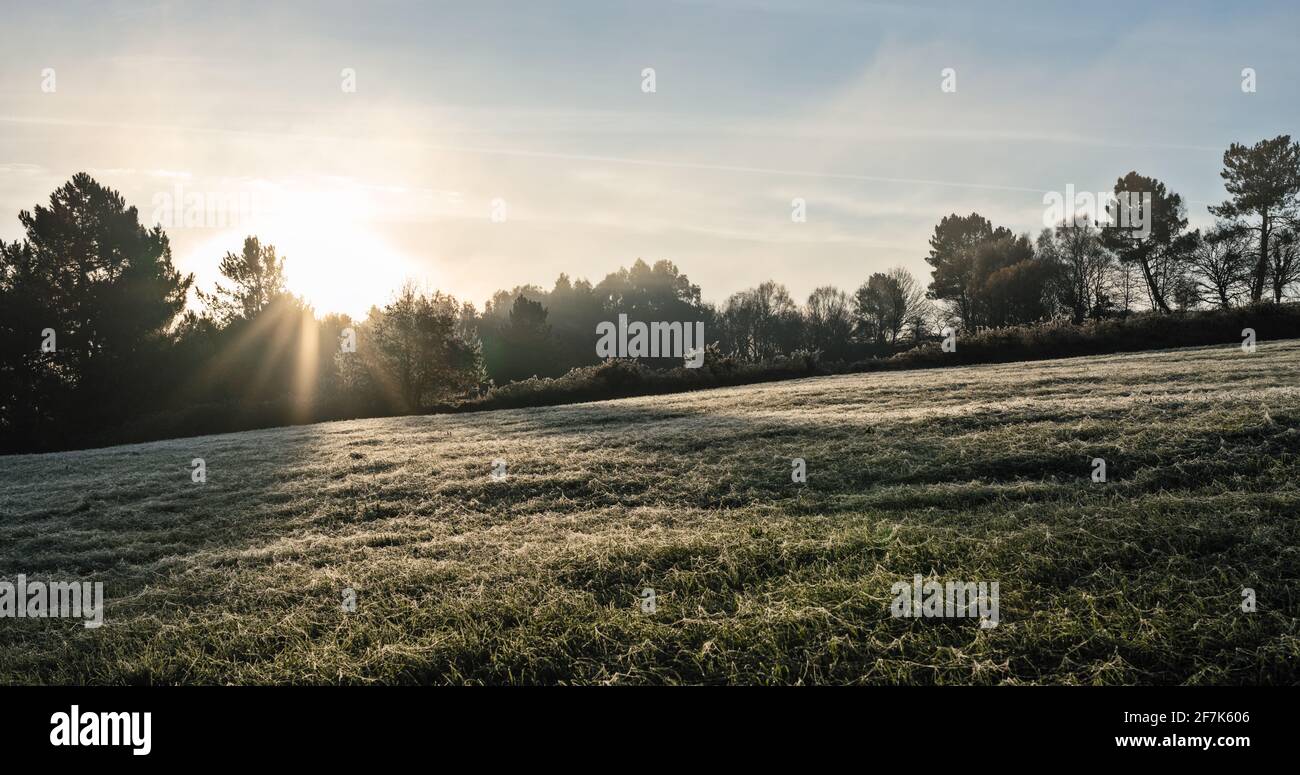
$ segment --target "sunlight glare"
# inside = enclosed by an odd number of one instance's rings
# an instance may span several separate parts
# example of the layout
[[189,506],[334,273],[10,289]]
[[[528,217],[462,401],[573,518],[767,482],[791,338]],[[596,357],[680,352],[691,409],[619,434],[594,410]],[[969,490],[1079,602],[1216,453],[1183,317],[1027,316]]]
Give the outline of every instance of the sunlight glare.
[[230,285],[216,274],[219,260],[227,252],[239,252],[245,236],[257,236],[264,244],[274,245],[279,256],[286,258],[286,278],[289,291],[305,299],[319,317],[329,313],[347,313],[357,320],[363,319],[372,305],[384,306],[407,279],[427,276],[428,269],[418,270],[409,259],[386,243],[375,224],[378,209],[363,189],[343,188],[309,192],[276,187],[273,192],[255,197],[255,211],[234,229],[227,229],[198,246],[185,263],[186,271],[195,271],[199,286],[208,292],[216,282]]
[[371,305],[383,305],[414,270],[404,256],[390,248],[371,225],[374,208],[368,198],[355,194],[331,192],[319,194],[293,194],[281,198],[287,206],[278,209],[277,217],[262,232],[264,240],[276,245],[278,253],[288,258],[286,267],[288,288],[314,305],[317,315],[344,311],[356,318],[363,317]]

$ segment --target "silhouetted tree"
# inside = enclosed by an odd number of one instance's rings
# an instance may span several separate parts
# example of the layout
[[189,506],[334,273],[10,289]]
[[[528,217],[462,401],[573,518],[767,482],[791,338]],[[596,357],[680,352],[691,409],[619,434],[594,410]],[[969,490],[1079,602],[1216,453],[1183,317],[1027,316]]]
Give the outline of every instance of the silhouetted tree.
[[755,288],[735,293],[729,297],[720,315],[723,332],[721,343],[724,352],[755,361],[767,359],[783,353],[788,353],[798,348],[801,337],[802,320],[798,309],[784,286],[768,280]]
[[1109,269],[1115,258],[1102,244],[1099,230],[1087,222],[1080,224],[1064,223],[1052,229],[1043,229],[1037,241],[1037,254],[1041,259],[1055,264],[1057,277],[1056,294],[1060,305],[1069,312],[1072,322],[1079,323],[1089,316],[1097,317],[1103,315],[1111,304],[1106,291]]
[[366,321],[359,327],[356,353],[339,354],[343,383],[378,400],[392,411],[415,411],[468,392],[477,387],[484,375],[479,342],[466,337],[461,321],[462,309],[455,298],[439,293],[428,295],[420,293],[408,282],[385,308],[372,308]]
[[521,293],[514,300],[504,321],[497,319],[480,329],[488,372],[494,381],[500,383],[538,376],[542,377],[559,376],[571,367],[555,359],[555,343],[547,320],[548,312],[541,302],[533,300]]
[[827,359],[835,361],[844,360],[849,353],[853,328],[853,317],[850,299],[846,293],[831,286],[825,286],[815,289],[806,302],[807,344],[813,349],[821,351]]
[[607,313],[626,313],[630,320],[647,322],[658,321],[686,321],[694,318],[700,303],[700,291],[671,261],[659,260],[652,266],[638,258],[632,266],[610,274],[595,287],[594,292],[601,298]]
[[1115,196],[1137,203],[1146,201],[1142,195],[1150,194],[1150,212],[1143,213],[1150,231],[1144,236],[1139,229],[1112,226],[1102,230],[1102,243],[1114,253],[1121,262],[1137,265],[1142,271],[1150,303],[1153,308],[1166,313],[1171,311],[1167,298],[1175,282],[1182,276],[1185,262],[1195,244],[1195,235],[1184,231],[1187,225],[1181,196],[1167,189],[1159,180],[1132,171],[1117,180],[1114,189]]
[[[596,349],[598,323],[616,321],[620,313],[628,316],[629,322],[705,322],[707,338],[717,325],[713,310],[700,302],[700,290],[670,261],[658,261],[652,266],[639,259],[630,266],[611,273],[595,286],[585,279],[571,280],[567,274],[560,274],[550,292],[532,284],[496,292],[487,303],[476,327],[483,343],[489,374],[497,383],[534,376],[559,376],[574,368],[600,362]],[[681,358],[643,358],[648,365],[680,366]],[[539,305],[540,312],[516,309],[520,297]],[[546,332],[532,326],[539,318],[544,318]]]
[[854,295],[854,307],[855,329],[861,339],[877,346],[883,345],[886,337],[886,327],[885,320],[888,314],[890,293],[887,287],[887,280],[883,274],[875,273],[857,289]]
[[[169,340],[169,328],[184,305],[193,277],[181,275],[173,265],[168,240],[160,228],[146,229],[118,192],[103,186],[82,172],[51,194],[49,205],[18,214],[26,235],[21,242],[0,245],[0,282],[7,312],[3,317],[6,371],[0,404],[22,408],[7,411],[12,434],[28,434],[20,444],[43,444],[70,433],[81,434],[125,421],[129,414],[153,402],[166,390],[168,375],[159,366]],[[54,333],[55,352],[40,352],[46,328]],[[15,415],[31,414],[27,427],[18,429]]]
[[884,273],[890,282],[892,298],[892,312],[886,319],[891,344],[896,343],[904,330],[911,329],[914,335],[919,325],[923,328],[923,318],[929,314],[931,305],[927,302],[925,294],[912,274],[903,267],[896,267]]
[[595,364],[600,361],[595,349],[597,324],[611,318],[606,312],[601,298],[595,291],[591,283],[585,279],[571,280],[567,274],[560,274],[545,301],[556,360],[566,370],[575,367]]
[[988,220],[976,213],[963,217],[955,214],[942,218],[929,241],[930,251],[925,260],[933,267],[928,293],[929,298],[946,301],[952,305],[952,311],[964,327],[975,326],[975,297],[980,282],[973,276],[975,249],[986,241],[1012,236],[1012,231],[1002,227],[994,228]]
[[1212,302],[1222,308],[1232,307],[1242,295],[1249,295],[1251,282],[1250,251],[1250,235],[1242,224],[1230,222],[1221,222],[1198,239],[1196,246],[1190,255],[1188,266],[1191,280],[1196,286],[1199,297]]
[[[1294,224],[1300,204],[1300,143],[1292,142],[1289,135],[1281,135],[1272,139],[1260,141],[1250,148],[1234,142],[1223,155],[1224,168],[1220,173],[1231,199],[1209,209],[1211,213],[1223,218],[1247,222],[1255,234],[1256,258],[1249,291],[1251,301],[1261,301],[1270,272],[1270,251],[1274,245],[1275,231],[1289,223]],[[1280,302],[1281,294],[1274,295]]]
[[1051,262],[1038,259],[1027,235],[1003,236],[983,242],[976,248],[972,269],[976,291],[972,294],[973,316],[979,326],[1000,326],[1033,322],[1051,317],[1054,311],[1052,290],[1056,283],[1055,268]]
[[1171,295],[1176,307],[1179,312],[1185,312],[1197,306],[1201,300],[1199,288],[1194,279],[1187,275],[1180,275],[1174,282],[1171,289]]
[[1286,293],[1288,287],[1300,280],[1300,234],[1295,226],[1274,232],[1273,244],[1269,251],[1268,282],[1275,303],[1281,303]]
[[285,259],[277,256],[275,247],[271,245],[263,246],[256,237],[250,236],[245,239],[241,254],[226,253],[219,265],[220,274],[230,282],[229,287],[217,284],[211,294],[199,291],[198,295],[218,322],[224,325],[237,318],[250,320],[267,307],[279,296],[285,293]]
[[1121,315],[1125,316],[1134,311],[1139,305],[1140,301],[1139,297],[1145,285],[1140,269],[1133,264],[1116,261],[1109,266],[1107,285],[1114,297],[1115,307]]

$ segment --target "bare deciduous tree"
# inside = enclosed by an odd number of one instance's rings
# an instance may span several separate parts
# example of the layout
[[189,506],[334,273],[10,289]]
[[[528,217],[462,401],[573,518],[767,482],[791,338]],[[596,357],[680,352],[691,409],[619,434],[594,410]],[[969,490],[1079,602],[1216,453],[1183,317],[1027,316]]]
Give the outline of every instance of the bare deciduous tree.
[[1197,246],[1190,255],[1189,262],[1190,277],[1196,286],[1200,297],[1223,308],[1231,307],[1250,292],[1249,244],[1251,239],[1245,228],[1237,224],[1223,222],[1218,224],[1198,240]]
[[1268,277],[1275,303],[1281,303],[1289,286],[1300,281],[1300,233],[1293,227],[1276,233],[1269,254]]
[[849,295],[833,286],[823,286],[814,290],[806,304],[806,318],[808,346],[821,351],[830,360],[841,360],[847,355],[853,328],[853,315]]
[[1057,296],[1062,306],[1069,311],[1073,322],[1080,323],[1087,317],[1100,315],[1110,301],[1106,293],[1108,273],[1115,259],[1102,243],[1099,229],[1085,222],[1078,225],[1066,223],[1051,229],[1044,229],[1037,241],[1037,250],[1040,257],[1057,265]]

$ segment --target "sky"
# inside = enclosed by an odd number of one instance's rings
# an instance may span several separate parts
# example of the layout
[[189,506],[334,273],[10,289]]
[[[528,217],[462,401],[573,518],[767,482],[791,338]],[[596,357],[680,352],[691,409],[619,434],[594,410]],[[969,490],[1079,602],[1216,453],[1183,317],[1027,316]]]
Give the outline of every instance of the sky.
[[[595,281],[638,258],[672,260],[714,302],[771,278],[801,300],[821,284],[853,290],[875,272],[901,265],[928,282],[927,240],[940,217],[974,211],[1017,231],[1040,231],[1047,191],[1106,191],[1129,169],[1157,177],[1185,197],[1193,226],[1211,223],[1205,206],[1222,201],[1221,157],[1228,144],[1300,133],[1299,5],[1290,2],[994,3],[705,0],[698,2],[127,2],[3,2],[4,42],[0,47],[0,240],[21,237],[18,210],[32,208],[79,170],[122,193],[147,222],[165,226],[177,265],[210,289],[221,257],[253,233],[288,257],[289,286],[323,312],[363,313],[407,280],[481,305],[496,289],[531,283],[549,288],[561,272]],[[185,208],[213,205],[216,218],[185,222]],[[1242,91],[1244,67],[1255,70],[1255,91]],[[792,219],[794,199],[805,202],[806,221]],[[955,90],[944,90],[944,68],[955,72]]]

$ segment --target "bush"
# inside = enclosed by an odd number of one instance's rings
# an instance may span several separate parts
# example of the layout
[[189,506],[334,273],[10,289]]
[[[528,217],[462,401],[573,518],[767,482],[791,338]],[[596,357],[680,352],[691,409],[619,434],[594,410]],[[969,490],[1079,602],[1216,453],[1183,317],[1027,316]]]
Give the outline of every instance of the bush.
[[943,352],[939,341],[927,341],[892,356],[848,363],[824,363],[819,352],[803,350],[757,363],[742,363],[710,346],[702,368],[654,370],[630,360],[611,360],[599,365],[575,369],[555,379],[534,378],[495,388],[482,398],[438,408],[441,412],[551,405],[757,383],[830,374],[871,372],[1046,359],[1242,342],[1242,329],[1253,328],[1259,341],[1300,337],[1300,304],[1265,304],[1241,308],[1175,314],[1143,313],[1076,324],[1063,320],[988,329],[959,335],[956,352]]
[[1152,312],[1090,321],[1078,325],[1063,321],[989,329],[959,335],[956,353],[943,353],[938,343],[928,343],[891,357],[884,368],[920,368],[949,365],[1033,360],[1241,342],[1243,328],[1254,328],[1258,341],[1300,337],[1300,304],[1264,304],[1240,308],[1193,312],[1170,315]]

